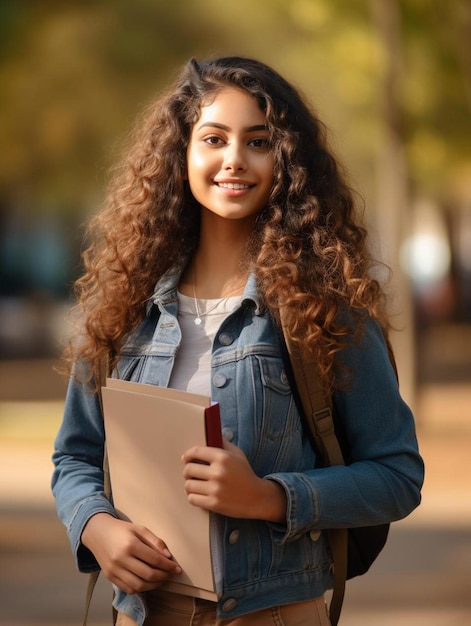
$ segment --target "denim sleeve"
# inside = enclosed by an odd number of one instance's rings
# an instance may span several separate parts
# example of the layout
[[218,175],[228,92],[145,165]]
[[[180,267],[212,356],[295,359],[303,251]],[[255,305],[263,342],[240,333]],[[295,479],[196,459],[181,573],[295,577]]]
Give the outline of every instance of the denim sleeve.
[[78,569],[84,572],[89,572],[100,568],[91,552],[81,542],[81,534],[86,523],[95,513],[106,512],[116,516],[113,506],[105,496],[103,474],[104,426],[98,395],[72,379],[69,384],[65,405],[63,421],[55,441],[55,448],[53,456],[54,470],[52,480],[52,490],[56,501],[57,513],[66,528]]
[[279,542],[289,541],[310,530],[375,525],[394,521],[403,518],[419,505],[424,473],[423,461],[419,453],[413,416],[410,409],[401,398],[393,369],[390,363],[381,329],[376,323],[369,320],[360,344],[352,343],[341,353],[341,361],[351,373],[351,383],[343,390],[335,392],[333,400],[336,413],[343,424],[351,453],[351,463],[347,466],[326,467],[299,473],[276,473],[265,476],[283,485],[288,501],[286,524],[272,528]]

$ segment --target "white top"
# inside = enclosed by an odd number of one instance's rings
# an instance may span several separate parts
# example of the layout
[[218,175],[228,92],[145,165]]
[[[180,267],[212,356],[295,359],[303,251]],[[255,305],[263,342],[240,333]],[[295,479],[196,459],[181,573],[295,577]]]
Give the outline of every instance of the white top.
[[[194,298],[178,293],[178,319],[182,333],[182,341],[175,362],[169,383],[170,387],[211,397],[211,348],[216,333],[224,319],[239,305],[242,299],[242,295],[219,299],[197,299],[197,308]],[[198,316],[201,321],[199,325],[194,324]]]

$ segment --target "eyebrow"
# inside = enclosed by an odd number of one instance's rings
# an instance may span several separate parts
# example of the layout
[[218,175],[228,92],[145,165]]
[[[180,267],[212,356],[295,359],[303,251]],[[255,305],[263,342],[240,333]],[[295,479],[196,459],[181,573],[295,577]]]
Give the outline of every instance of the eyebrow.
[[[207,127],[217,128],[222,130],[229,131],[232,129],[228,126],[215,122],[208,121],[202,124],[198,127],[198,130]],[[247,127],[243,130],[246,132],[263,131],[269,131],[268,126],[263,124],[258,124],[260,125],[255,125]]]

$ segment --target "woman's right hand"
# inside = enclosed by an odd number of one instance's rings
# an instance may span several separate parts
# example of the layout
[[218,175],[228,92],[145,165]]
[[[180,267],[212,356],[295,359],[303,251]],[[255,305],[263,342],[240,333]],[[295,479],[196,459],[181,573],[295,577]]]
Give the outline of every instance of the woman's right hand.
[[93,553],[104,574],[109,580],[126,593],[133,594],[150,590],[157,587],[172,575],[181,573],[181,569],[171,556],[164,542],[146,528],[129,522],[117,519],[107,513],[98,513],[91,517],[84,528],[81,539],[83,544]]

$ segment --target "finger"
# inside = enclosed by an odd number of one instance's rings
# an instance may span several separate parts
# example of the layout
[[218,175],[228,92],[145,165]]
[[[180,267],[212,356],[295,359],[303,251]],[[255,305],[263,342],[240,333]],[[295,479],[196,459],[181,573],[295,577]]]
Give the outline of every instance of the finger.
[[133,574],[146,583],[162,582],[172,575],[180,574],[182,570],[175,561],[162,561],[159,563],[154,564],[143,561],[137,558],[135,558],[129,562],[128,568]]
[[197,480],[191,479],[185,480],[185,492],[188,494],[192,494],[209,495],[211,491],[210,485],[209,485],[208,481]]
[[228,451],[234,452],[238,450],[240,450],[240,448],[226,439],[224,437],[223,439],[223,449],[227,450]]
[[182,456],[183,463],[198,462],[198,461],[210,464],[212,462],[223,452],[221,449],[207,446],[194,446],[186,451]]
[[115,585],[121,590],[127,594],[134,594],[139,592],[136,587],[128,583],[125,579],[127,577],[109,576],[110,582]]
[[112,581],[115,584],[121,589],[127,593],[133,594],[151,590],[159,586],[168,579],[170,575],[168,572],[152,570],[147,574],[144,572],[138,572],[144,574],[142,576],[132,571],[124,570],[116,575]]
[[209,464],[190,462],[185,465],[183,472],[183,477],[186,479],[205,480],[209,480],[211,471]]
[[151,548],[144,543],[141,543],[135,550],[132,556],[152,569],[165,571],[171,573],[180,573],[181,569],[172,556],[168,557],[164,554]]
[[130,558],[136,558],[154,568],[162,569],[166,571],[177,571],[178,566],[164,542],[145,527],[136,525],[132,525],[130,540],[124,548],[124,552],[117,562],[123,564],[128,562]]
[[202,509],[211,511],[216,512],[220,512],[217,500],[212,497],[208,495],[195,493],[189,493],[187,497],[188,501],[191,505]]
[[145,527],[141,526],[135,526],[135,531],[138,538],[149,547],[154,550],[164,555],[169,558],[173,557],[172,556],[168,548],[163,540],[155,535],[154,533]]
[[[152,580],[153,576],[152,568],[148,568],[150,572],[146,573],[145,565],[141,561],[129,559],[120,566],[111,568],[103,568],[103,572],[108,579],[114,584],[127,593],[135,593],[149,589],[159,584],[159,580]],[[168,578],[169,574],[162,571],[159,577],[163,579]],[[133,570],[137,570],[138,574]]]
[[161,563],[162,567],[155,567],[150,564],[143,561],[136,557],[130,557],[123,562],[120,567],[115,568],[109,572],[105,572],[107,578],[129,593],[134,593],[148,590],[154,588],[167,580],[171,576],[180,574],[183,570],[174,562],[170,562],[172,567],[167,567],[168,563]]
[[225,451],[230,455],[236,458],[242,459],[246,459],[246,456],[243,451],[239,447],[232,443],[224,439],[223,442],[223,446]]

